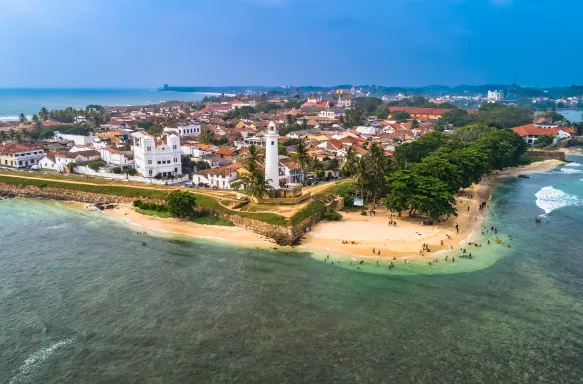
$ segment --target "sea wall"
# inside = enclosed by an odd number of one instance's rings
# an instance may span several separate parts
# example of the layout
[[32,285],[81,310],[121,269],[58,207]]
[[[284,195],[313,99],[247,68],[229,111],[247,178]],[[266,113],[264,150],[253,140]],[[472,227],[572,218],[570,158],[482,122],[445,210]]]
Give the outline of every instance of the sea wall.
[[[19,186],[0,183],[0,195],[8,195],[18,197],[56,200],[65,201],[72,201],[92,204],[105,203],[132,203],[136,198],[86,192],[56,188],[44,187],[42,188],[34,186]],[[166,203],[159,199],[141,198],[141,200],[154,203],[161,204]]]
[[532,149],[527,151],[527,156],[535,158],[540,158],[546,160],[555,160],[566,161],[566,156],[564,152],[548,150],[538,150]]

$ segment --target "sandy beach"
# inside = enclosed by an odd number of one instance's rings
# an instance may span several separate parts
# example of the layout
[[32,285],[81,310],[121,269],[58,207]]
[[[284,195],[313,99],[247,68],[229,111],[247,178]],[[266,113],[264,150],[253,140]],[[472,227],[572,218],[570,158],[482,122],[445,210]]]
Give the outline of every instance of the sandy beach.
[[171,218],[160,218],[141,214],[135,211],[131,204],[120,204],[114,209],[102,211],[107,215],[126,224],[135,226],[142,231],[157,231],[161,234],[174,234],[210,240],[233,245],[269,247],[274,247],[275,242],[251,231],[240,227],[234,227],[203,225]]
[[[420,254],[424,244],[429,244],[430,254],[458,247],[471,241],[473,234],[480,231],[481,226],[489,207],[479,211],[480,202],[489,201],[491,193],[496,184],[502,179],[528,173],[545,172],[564,163],[557,160],[548,160],[525,166],[498,171],[486,177],[478,184],[456,194],[458,216],[432,225],[423,225],[423,217],[409,217],[405,212],[402,217],[391,216],[397,222],[397,226],[388,226],[391,215],[385,207],[377,206],[375,216],[363,216],[358,212],[342,212],[343,219],[338,222],[324,221],[314,226],[297,248],[319,254],[332,254],[361,259],[395,258],[413,260],[426,258],[429,253]],[[244,228],[203,225],[179,220],[154,217],[140,214],[129,204],[122,204],[114,209],[103,211],[109,216],[126,224],[135,226],[141,230],[157,231],[161,234],[174,234],[204,239],[236,245],[271,248],[275,245],[273,241]],[[459,234],[456,230],[455,224],[459,224]],[[371,253],[374,247],[375,254]]]
[[[456,194],[458,216],[432,225],[422,225],[424,217],[410,218],[405,212],[401,218],[396,218],[397,226],[389,226],[390,214],[385,207],[376,207],[376,216],[363,216],[358,212],[342,213],[344,217],[340,222],[322,222],[315,226],[299,247],[320,254],[340,254],[361,259],[395,258],[413,260],[426,258],[430,254],[458,247],[471,241],[476,232],[481,233],[481,226],[489,207],[479,211],[480,201],[489,201],[491,193],[496,184],[502,179],[528,173],[546,172],[563,163],[557,160],[548,160],[520,167],[498,171],[486,177],[478,184]],[[420,253],[424,244],[428,244],[431,252]],[[459,224],[459,234],[456,230],[455,224]],[[381,250],[380,257],[377,250]]]

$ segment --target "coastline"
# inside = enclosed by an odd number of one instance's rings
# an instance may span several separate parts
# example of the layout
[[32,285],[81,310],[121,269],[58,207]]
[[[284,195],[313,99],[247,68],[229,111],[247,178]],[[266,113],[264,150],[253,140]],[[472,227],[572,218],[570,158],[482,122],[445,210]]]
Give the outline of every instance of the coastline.
[[[104,210],[103,213],[109,217],[125,225],[139,228],[142,230],[152,231],[167,235],[178,235],[220,242],[225,242],[231,245],[236,245],[262,247],[269,248],[280,247],[272,240],[251,231],[247,229],[235,226],[231,227],[196,224],[196,223],[170,218],[162,218],[140,214],[134,210],[132,204],[122,203],[115,208],[110,210]],[[78,203],[78,207],[85,207],[85,204]]]
[[[524,166],[506,169],[484,177],[482,181],[456,195],[458,216],[432,225],[422,225],[422,218],[410,218],[406,215],[396,219],[397,227],[388,227],[389,215],[385,207],[377,207],[375,216],[361,216],[359,212],[342,213],[344,217],[340,222],[323,221],[314,226],[311,232],[305,235],[301,244],[294,249],[312,253],[313,257],[319,258],[323,255],[332,254],[343,259],[356,258],[360,260],[405,260],[412,261],[421,260],[426,261],[434,255],[456,249],[475,238],[488,214],[490,206],[481,211],[477,208],[481,201],[489,202],[492,193],[498,183],[505,179],[522,174],[546,172],[564,163],[558,160],[548,160]],[[114,209],[102,211],[109,217],[125,225],[165,235],[178,235],[241,246],[258,247],[268,249],[283,249],[270,239],[243,228],[206,225],[144,215],[136,212],[131,204],[123,203]],[[425,242],[429,245],[430,253],[419,254]],[[373,248],[382,250],[380,255],[371,253]],[[86,206],[81,203],[71,203],[80,208]],[[459,224],[459,234],[455,228],[455,223]],[[342,244],[343,240],[347,240],[350,244]]]
[[[481,201],[489,202],[491,195],[498,183],[505,179],[523,174],[547,172],[564,162],[557,160],[548,160],[524,166],[505,169],[484,177],[482,181],[456,195],[458,216],[431,226],[422,225],[422,218],[410,218],[405,214],[400,218],[396,218],[397,227],[389,227],[390,213],[383,207],[376,208],[376,216],[361,216],[359,212],[343,213],[344,219],[338,222],[321,222],[307,235],[299,248],[312,252],[318,258],[331,254],[346,259],[352,258],[360,260],[390,260],[394,259],[403,261],[428,260],[434,255],[458,248],[462,245],[472,241],[480,233],[480,229],[489,212],[489,203],[483,211],[478,210]],[[428,244],[431,251],[422,253],[423,244]],[[459,224],[459,233],[456,232],[455,224]],[[372,253],[373,247],[377,253]],[[343,244],[346,239],[349,243]]]

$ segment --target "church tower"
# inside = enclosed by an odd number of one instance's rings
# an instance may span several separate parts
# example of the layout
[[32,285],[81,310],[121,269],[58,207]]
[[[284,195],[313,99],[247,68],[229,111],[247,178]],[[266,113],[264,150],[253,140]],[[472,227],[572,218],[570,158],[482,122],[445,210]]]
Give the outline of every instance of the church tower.
[[267,129],[265,148],[265,178],[274,189],[279,189],[279,170],[278,147],[278,140],[279,136],[276,125],[272,120]]

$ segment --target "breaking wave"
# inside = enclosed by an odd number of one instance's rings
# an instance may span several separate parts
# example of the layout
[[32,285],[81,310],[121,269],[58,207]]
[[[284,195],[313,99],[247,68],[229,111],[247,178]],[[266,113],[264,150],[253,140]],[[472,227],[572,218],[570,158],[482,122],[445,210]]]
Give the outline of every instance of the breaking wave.
[[536,204],[539,208],[545,211],[545,214],[549,214],[553,211],[564,207],[576,205],[580,204],[580,200],[577,196],[568,194],[562,191],[549,186],[548,187],[544,187],[534,195],[537,197]]
[[572,174],[583,173],[583,171],[578,169],[573,169],[572,167],[570,168],[563,168],[562,167],[561,172],[568,174]]
[[18,384],[31,382],[30,377],[41,364],[45,361],[57,350],[73,343],[77,338],[76,336],[55,343],[48,347],[39,350],[30,355],[9,382],[9,384]]
[[568,163],[563,166],[566,167],[580,167],[583,165],[577,162],[570,162],[572,163]]

